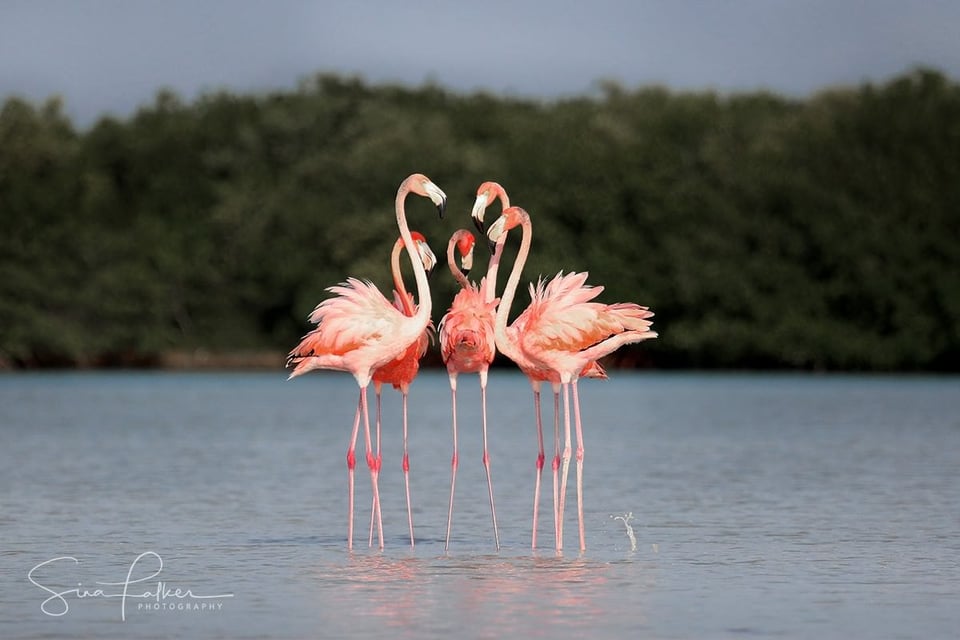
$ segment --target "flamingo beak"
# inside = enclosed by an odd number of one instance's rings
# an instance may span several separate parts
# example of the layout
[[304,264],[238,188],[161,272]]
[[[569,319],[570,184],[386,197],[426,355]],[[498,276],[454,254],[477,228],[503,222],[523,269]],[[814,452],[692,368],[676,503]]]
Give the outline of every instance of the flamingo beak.
[[435,205],[437,207],[440,218],[442,218],[446,208],[447,198],[446,194],[435,184],[429,181],[424,184],[424,188],[428,196]]
[[485,227],[483,219],[489,200],[488,193],[481,193],[477,197],[471,213],[475,226],[481,234],[485,234]]
[[437,265],[437,257],[430,248],[425,243],[422,248],[423,258],[423,270],[427,272],[428,279],[432,274]]
[[461,269],[462,273],[466,276],[468,275],[472,267],[473,261],[473,248],[471,247],[470,251],[461,258]]
[[495,253],[496,246],[501,237],[505,234],[506,218],[501,216],[492,224],[486,234],[491,253]]
[[418,248],[423,266],[428,278],[431,276],[438,262],[436,256],[427,244],[422,242],[418,242]]

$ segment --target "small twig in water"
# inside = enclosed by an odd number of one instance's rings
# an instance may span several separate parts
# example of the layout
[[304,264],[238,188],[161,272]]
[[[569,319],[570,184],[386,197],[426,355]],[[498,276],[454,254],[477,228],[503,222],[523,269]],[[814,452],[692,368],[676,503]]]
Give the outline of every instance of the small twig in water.
[[631,544],[631,551],[636,551],[637,547],[637,543],[632,526],[629,523],[634,517],[632,512],[621,515],[611,515],[610,517],[615,520],[619,520],[623,522],[625,526],[627,535]]

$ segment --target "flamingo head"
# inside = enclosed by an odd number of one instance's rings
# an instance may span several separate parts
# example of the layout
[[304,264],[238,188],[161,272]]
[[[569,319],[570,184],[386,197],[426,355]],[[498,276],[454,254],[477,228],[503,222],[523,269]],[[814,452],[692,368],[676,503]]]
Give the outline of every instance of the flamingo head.
[[504,189],[498,182],[488,181],[483,183],[478,187],[476,199],[471,214],[475,225],[481,234],[485,233],[484,218],[485,211],[495,199],[499,198],[502,206],[505,209],[509,207],[509,199]]
[[437,264],[437,258],[429,246],[424,236],[420,233],[416,231],[411,231],[411,235],[419,257],[424,267],[425,271],[429,278]]
[[516,206],[512,206],[505,209],[500,216],[490,227],[486,235],[493,248],[507,232],[520,225],[525,223],[529,223],[529,215],[523,208]]
[[462,229],[458,232],[457,249],[461,256],[461,270],[465,276],[468,275],[472,267],[473,259],[473,252],[475,244],[475,238],[471,232]]
[[447,196],[439,187],[423,174],[416,173],[407,177],[401,186],[401,191],[405,188],[414,193],[421,196],[430,198],[438,210],[441,219],[446,208]]

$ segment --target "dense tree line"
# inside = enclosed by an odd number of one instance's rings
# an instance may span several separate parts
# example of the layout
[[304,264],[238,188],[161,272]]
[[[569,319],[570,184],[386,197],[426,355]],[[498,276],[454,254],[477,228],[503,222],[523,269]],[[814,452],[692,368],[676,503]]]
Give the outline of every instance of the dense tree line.
[[[16,366],[150,363],[168,349],[290,349],[308,327],[304,319],[330,286],[350,275],[367,278],[389,291],[388,254],[396,236],[392,201],[400,180],[413,171],[425,172],[449,194],[449,211],[441,222],[424,202],[409,201],[411,225],[426,235],[439,256],[455,228],[467,226],[475,189],[483,180],[499,180],[534,219],[534,243],[525,281],[562,270],[589,270],[591,283],[606,285],[602,301],[632,300],[652,306],[660,339],[621,351],[621,365],[673,367],[774,367],[865,370],[958,370],[960,361],[960,86],[936,71],[921,69],[885,82],[831,90],[800,100],[759,92],[728,95],[602,85],[596,95],[547,102],[479,94],[460,95],[435,87],[370,86],[355,78],[318,74],[295,90],[264,95],[208,94],[188,104],[166,90],[128,119],[104,117],[87,130],[77,130],[55,98],[40,106],[9,98],[0,113],[0,361]],[[443,269],[432,279],[436,322],[456,289]]]

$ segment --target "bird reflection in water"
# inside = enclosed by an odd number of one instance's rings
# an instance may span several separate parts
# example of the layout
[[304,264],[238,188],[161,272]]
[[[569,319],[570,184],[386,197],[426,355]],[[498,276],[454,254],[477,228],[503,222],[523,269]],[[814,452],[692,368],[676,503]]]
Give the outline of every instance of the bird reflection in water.
[[[413,556],[392,558],[381,555],[352,555],[342,564],[323,572],[322,579],[338,585],[335,590],[338,615],[356,611],[356,619],[349,621],[351,631],[359,632],[368,627],[382,633],[390,630],[389,637],[420,637],[442,633],[468,633],[474,637],[542,637],[562,629],[565,636],[573,629],[589,630],[587,625],[601,617],[623,618],[633,624],[644,624],[645,616],[636,596],[648,590],[649,584],[637,592],[636,572],[644,570],[632,562],[600,562],[581,557],[572,560],[555,554],[536,554],[505,558],[502,554],[461,557],[444,556],[433,558]],[[630,585],[629,610],[624,610],[624,598],[610,596],[621,582]]]

